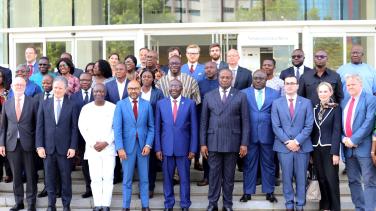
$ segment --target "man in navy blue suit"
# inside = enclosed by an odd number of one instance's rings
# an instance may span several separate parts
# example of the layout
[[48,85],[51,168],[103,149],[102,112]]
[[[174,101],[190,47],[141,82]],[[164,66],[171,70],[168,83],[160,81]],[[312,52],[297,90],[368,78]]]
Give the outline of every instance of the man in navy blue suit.
[[[313,125],[313,110],[311,101],[297,95],[298,83],[296,76],[289,76],[285,78],[285,85],[284,87],[286,95],[274,101],[272,107],[272,125],[275,136],[273,150],[277,152],[282,171],[283,193],[284,194],[286,210],[290,211],[297,210],[302,210],[305,204],[306,190],[306,177],[310,153],[313,149],[310,136]],[[295,197],[293,186],[293,178],[295,178],[296,186],[296,195]]]
[[175,203],[173,184],[173,177],[175,168],[177,167],[180,178],[180,205],[183,211],[188,211],[191,204],[190,197],[190,160],[193,159],[197,150],[198,140],[198,131],[196,110],[196,106],[194,101],[181,96],[182,84],[179,80],[175,79],[170,82],[170,86],[169,90],[170,96],[159,101],[156,108],[156,123],[155,127],[156,131],[155,144],[155,150],[158,159],[162,161],[163,171],[163,187],[165,199],[165,211],[172,211]]
[[39,157],[44,158],[44,164],[46,180],[46,187],[48,194],[48,211],[56,211],[56,203],[55,184],[56,174],[60,174],[62,185],[62,197],[63,211],[70,211],[70,204],[72,196],[71,171],[71,160],[75,155],[78,139],[78,129],[77,125],[78,117],[77,107],[65,94],[68,86],[68,82],[63,76],[59,76],[54,79],[53,88],[54,97],[41,102],[38,110],[36,134],[36,146]]
[[372,144],[372,133],[375,123],[376,97],[363,91],[361,75],[356,74],[352,74],[347,76],[346,77],[346,86],[349,96],[344,99],[341,106],[343,110],[343,127],[342,142],[344,145],[344,152],[346,163],[347,172],[352,201],[354,203],[356,210],[364,210],[368,211],[376,209],[376,168],[372,163],[371,156],[372,152],[371,148]]
[[[93,101],[93,94],[91,86],[92,84],[92,78],[90,74],[88,73],[82,73],[79,78],[80,82],[80,91],[77,92],[70,96],[70,99],[74,102],[75,102],[77,106],[78,114],[81,112],[82,107],[88,103]],[[82,194],[82,198],[87,198],[91,196],[92,196],[91,185],[90,187],[91,182],[89,170],[88,160],[84,159],[85,147],[86,143],[80,132],[79,131],[78,147],[78,151],[80,155],[80,157],[84,179],[85,181],[86,189],[84,194]]]
[[228,68],[228,64],[225,61],[221,60],[221,49],[220,44],[216,43],[212,43],[209,47],[209,56],[211,57],[211,61],[216,63],[216,66],[218,70],[220,70],[224,68]]
[[274,195],[275,181],[275,176],[274,153],[273,149],[274,137],[271,120],[271,110],[273,101],[280,97],[279,91],[266,87],[267,76],[265,72],[258,70],[253,75],[253,87],[242,90],[247,96],[250,115],[250,124],[251,126],[249,151],[244,161],[244,171],[243,175],[244,180],[243,189],[244,193],[240,200],[242,202],[246,202],[251,199],[251,194],[256,194],[256,186],[258,166],[259,160],[261,165],[262,187],[262,192],[266,194],[266,199],[273,203],[278,201]]

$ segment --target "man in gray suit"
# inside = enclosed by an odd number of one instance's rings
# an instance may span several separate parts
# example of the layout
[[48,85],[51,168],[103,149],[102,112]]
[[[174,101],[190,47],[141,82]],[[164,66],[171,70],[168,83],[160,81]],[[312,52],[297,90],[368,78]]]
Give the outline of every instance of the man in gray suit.
[[25,96],[24,92],[26,88],[26,82],[24,78],[20,77],[16,77],[12,85],[14,97],[6,102],[4,106],[1,118],[0,139],[0,154],[3,156],[7,155],[12,171],[14,178],[13,188],[15,200],[15,205],[9,210],[14,211],[24,209],[24,190],[22,178],[23,171],[24,173],[25,171],[27,184],[26,189],[26,195],[28,206],[28,210],[36,210],[35,206],[37,189],[36,171],[34,162],[35,160],[35,141],[36,119],[36,104],[32,97]]
[[208,211],[213,211],[218,210],[217,204],[222,188],[223,194],[223,210],[232,211],[232,196],[234,185],[234,179],[236,163],[238,157],[244,157],[247,153],[247,148],[249,141],[249,130],[250,130],[247,98],[245,94],[236,89],[231,87],[232,78],[232,72],[228,69],[222,69],[219,74],[219,88],[207,93],[204,99],[202,107],[201,119],[200,138],[201,152],[203,156],[208,159],[209,167],[209,191],[208,196],[209,202]]

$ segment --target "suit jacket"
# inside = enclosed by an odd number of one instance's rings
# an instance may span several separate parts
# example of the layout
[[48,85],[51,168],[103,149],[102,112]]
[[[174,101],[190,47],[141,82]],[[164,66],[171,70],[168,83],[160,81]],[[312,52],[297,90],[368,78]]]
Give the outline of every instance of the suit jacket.
[[340,147],[342,126],[341,127],[342,117],[341,108],[337,106],[338,107],[330,108],[326,109],[323,115],[321,122],[320,121],[318,115],[320,109],[320,105],[316,105],[314,109],[314,124],[313,129],[311,135],[312,140],[312,144],[315,146],[321,145],[322,146],[331,146],[331,154],[335,155],[339,155],[339,151]]
[[77,107],[75,103],[70,100],[66,95],[63,100],[60,117],[57,124],[55,120],[54,103],[54,98],[51,98],[44,101],[39,105],[37,122],[36,135],[36,148],[44,147],[47,154],[52,154],[56,152],[60,155],[66,155],[68,149],[77,149],[78,135],[78,116]]
[[25,96],[24,102],[19,122],[17,120],[15,108],[15,100],[14,98],[5,102],[2,112],[1,119],[0,146],[5,146],[7,151],[15,151],[17,144],[17,137],[19,132],[19,137],[21,146],[24,151],[35,151],[35,135],[37,115],[37,106],[35,102],[31,97]]
[[231,88],[225,104],[222,103],[220,96],[219,89],[212,90],[206,94],[203,102],[200,125],[200,145],[208,146],[208,151],[219,152],[239,152],[240,145],[249,146],[249,130],[250,132],[248,104],[246,95],[235,88]]
[[153,110],[153,114],[155,114],[157,102],[162,99],[164,98],[163,92],[160,89],[156,88],[152,88],[151,93],[150,101],[149,101],[151,105]]
[[220,70],[226,68],[228,68],[228,64],[226,62],[222,61],[220,61],[220,63],[217,69]]
[[168,97],[161,100],[157,103],[155,126],[156,133],[155,136],[155,152],[162,151],[164,155],[169,156],[187,156],[189,152],[197,153],[198,144],[198,130],[196,108],[195,102],[187,98],[181,97],[176,120],[174,124],[171,103],[171,98]]
[[107,92],[105,99],[107,101],[111,102],[115,104],[120,100],[124,99],[128,97],[127,86],[129,82],[129,80],[126,80],[125,83],[126,83],[124,88],[123,95],[121,99],[119,97],[119,93],[117,84],[117,80],[115,79],[116,80],[112,80],[105,84]]
[[240,90],[245,89],[251,86],[252,84],[252,74],[250,70],[242,67],[238,66],[235,82],[233,87],[236,89]]
[[251,127],[250,132],[250,143],[257,144],[255,143],[268,144],[274,144],[274,135],[272,127],[271,116],[271,112],[272,104],[274,100],[280,98],[280,93],[272,88],[265,87],[265,99],[260,111],[258,108],[255,95],[255,90],[252,86],[248,88],[241,91],[246,94],[249,108],[250,123]]
[[[376,101],[376,97],[368,93],[362,92],[359,98],[359,101],[355,109],[355,113],[353,113],[352,134],[350,138],[353,144],[358,145],[357,147],[351,149],[344,146],[344,154],[346,158],[348,158],[355,154],[360,157],[370,157],[370,153],[372,144],[372,132],[374,128],[375,124]],[[343,100],[341,105],[343,111],[342,126],[343,130],[342,133],[342,141],[345,136],[345,130],[346,118],[344,110],[350,98],[349,96]]]
[[311,139],[310,135],[312,130],[313,124],[313,110],[312,106],[311,101],[307,99],[300,96],[297,97],[295,106],[294,111],[294,116],[291,120],[289,109],[289,105],[285,96],[283,96],[273,102],[272,109],[272,125],[275,136],[275,140],[273,150],[279,152],[283,153],[287,153],[291,152],[285,145],[286,141],[295,139],[299,142],[300,148],[299,153],[307,153],[313,150]]
[[83,70],[78,68],[74,68],[74,72],[73,75],[77,77],[79,79],[81,74],[84,72]]
[[[36,94],[33,98],[37,105],[37,109],[41,103],[45,100],[44,98],[45,92],[41,92],[41,93]],[[52,98],[53,96],[52,90],[51,92],[50,90],[50,94],[49,98]]]
[[190,72],[190,66],[189,68],[187,63],[181,67],[181,72],[186,74],[194,78],[197,82],[203,79],[204,79],[205,75],[205,65],[203,64],[197,63],[195,70],[192,75]]
[[[113,123],[114,132],[115,140],[115,147],[117,151],[121,149],[125,150],[127,154],[131,154],[133,151],[136,144],[134,143],[138,143],[141,150],[146,145],[152,146],[154,139],[154,120],[152,108],[149,102],[140,98],[138,100],[138,117],[136,121],[133,111],[133,105],[130,101],[129,98],[125,98],[117,103],[116,105]],[[136,141],[136,133],[138,137],[138,141]]]
[[9,90],[12,83],[12,71],[8,68],[7,68],[0,66],[0,70],[2,73],[4,77],[4,79],[3,79],[5,82],[5,87],[8,91]]
[[[295,72],[294,67],[292,67],[292,66],[282,71],[280,75],[280,79],[284,80],[287,76],[295,76]],[[304,66],[304,73],[308,71],[314,71],[311,68]],[[301,74],[300,76],[302,76]]]

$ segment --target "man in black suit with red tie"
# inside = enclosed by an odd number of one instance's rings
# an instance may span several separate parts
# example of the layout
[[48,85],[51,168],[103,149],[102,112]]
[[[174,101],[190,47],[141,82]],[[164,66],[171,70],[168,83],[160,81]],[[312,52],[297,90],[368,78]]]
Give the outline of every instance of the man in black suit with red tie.
[[306,72],[308,71],[312,71],[312,69],[303,65],[305,58],[303,50],[299,49],[295,49],[292,53],[291,57],[293,66],[286,69],[282,71],[280,75],[280,79],[284,80],[287,76],[294,76],[299,80],[301,76],[302,75]]
[[21,77],[16,77],[12,86],[14,97],[6,102],[2,110],[0,140],[0,154],[3,156],[7,155],[14,178],[13,189],[16,204],[9,211],[16,211],[24,209],[24,190],[22,178],[23,173],[25,173],[27,182],[26,191],[26,197],[28,205],[28,210],[32,211],[36,210],[35,204],[36,204],[37,185],[36,170],[34,160],[35,150],[36,111],[37,107],[35,102],[30,96],[25,96],[24,92],[26,88],[26,81]]

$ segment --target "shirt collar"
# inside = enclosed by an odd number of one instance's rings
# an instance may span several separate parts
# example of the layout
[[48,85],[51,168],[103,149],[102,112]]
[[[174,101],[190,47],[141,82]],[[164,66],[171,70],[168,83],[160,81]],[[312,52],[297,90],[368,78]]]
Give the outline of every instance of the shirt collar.
[[178,95],[180,96],[175,99],[172,99],[174,98],[170,97],[171,102],[173,102],[173,100],[177,100],[178,105],[179,104],[181,100],[181,95]]
[[[230,87],[226,89],[226,90],[227,95],[230,91],[231,89],[231,85]],[[221,92],[222,94],[224,89],[221,87],[219,87],[220,94]]]
[[292,96],[285,95],[287,100],[288,101],[290,100],[288,99],[293,99],[293,101],[296,101],[298,95],[296,93],[295,95],[291,97]]
[[237,71],[239,66],[239,65],[234,66],[236,67],[229,67],[231,66],[227,67],[232,71],[235,71],[233,70]]
[[[21,99],[19,100],[23,101],[25,97],[25,94],[23,94],[17,99]],[[16,95],[15,98],[16,100]]]
[[[133,106],[133,99],[130,97],[127,98],[130,100],[130,101]],[[139,97],[136,99],[137,101],[138,104],[140,99],[139,98]]]
[[[326,69],[325,67],[325,69],[322,75],[329,75],[330,74],[327,67]],[[314,68],[314,75],[317,76],[318,76],[317,72],[318,72],[316,68]]]

